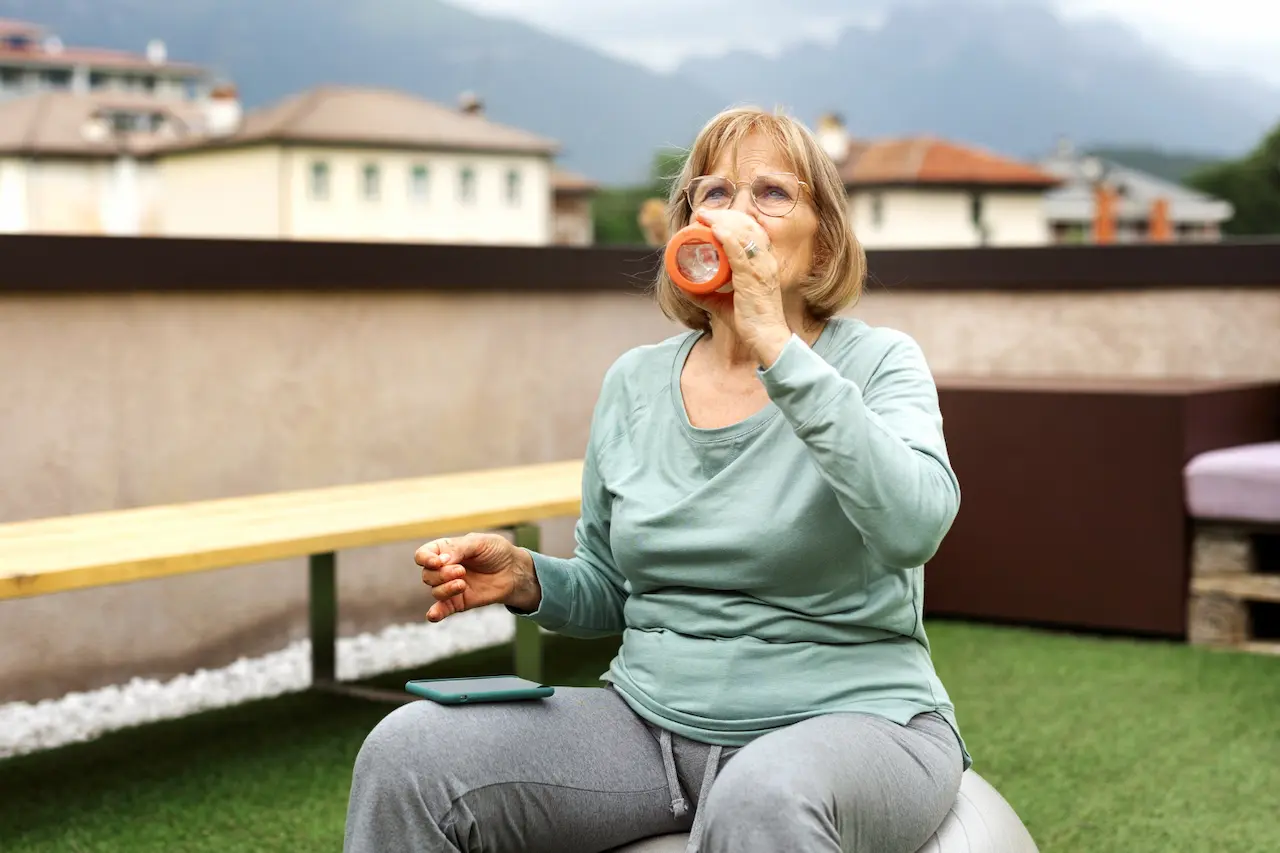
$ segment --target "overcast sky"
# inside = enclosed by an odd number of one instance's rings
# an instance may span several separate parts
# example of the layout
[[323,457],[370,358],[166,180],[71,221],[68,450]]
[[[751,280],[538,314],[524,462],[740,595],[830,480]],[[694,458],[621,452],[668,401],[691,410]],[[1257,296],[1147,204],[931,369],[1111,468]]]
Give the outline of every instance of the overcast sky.
[[[848,23],[873,23],[884,7],[909,0],[703,0],[693,3],[688,0],[451,0],[459,5],[509,16],[598,46],[606,51],[663,70],[694,50],[713,51],[734,44],[766,49],[809,38],[831,36]],[[1247,73],[1280,86],[1280,3],[1275,0],[1004,0],[1008,2],[1051,2],[1066,18],[1112,17],[1137,27],[1149,41],[1203,68]]]

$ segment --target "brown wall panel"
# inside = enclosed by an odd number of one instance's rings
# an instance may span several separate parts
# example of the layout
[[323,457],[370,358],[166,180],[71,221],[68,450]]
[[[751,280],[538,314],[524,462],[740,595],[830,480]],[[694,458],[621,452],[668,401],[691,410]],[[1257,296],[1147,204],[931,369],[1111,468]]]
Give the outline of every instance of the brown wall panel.
[[1188,545],[1182,481],[1182,467],[1196,452],[1280,437],[1280,383],[1151,382],[1039,383],[1028,381],[942,384],[941,397],[949,448],[962,488],[962,506],[955,525],[928,569],[927,608],[933,614],[1176,636],[1184,633]]

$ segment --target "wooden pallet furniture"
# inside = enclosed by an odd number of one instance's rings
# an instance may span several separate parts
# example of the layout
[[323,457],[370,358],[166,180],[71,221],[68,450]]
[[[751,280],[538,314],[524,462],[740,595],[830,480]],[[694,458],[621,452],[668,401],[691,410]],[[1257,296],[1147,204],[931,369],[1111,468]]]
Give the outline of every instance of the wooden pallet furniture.
[[[540,520],[577,515],[580,507],[581,461],[569,461],[103,512],[0,524],[0,600],[41,595],[302,556],[308,557],[312,684],[318,689],[374,695],[336,680],[337,618],[336,555],[339,550],[404,541],[409,549],[438,536],[484,530],[508,530],[518,545],[536,550],[540,544]],[[521,676],[538,681],[542,674],[541,632],[527,620],[517,620],[514,669]],[[433,600],[424,592],[424,612]]]
[[1253,617],[1259,606],[1280,608],[1280,522],[1280,441],[1222,449],[1197,456],[1186,466],[1187,504],[1193,527],[1187,634],[1191,644],[1280,655],[1280,619],[1267,620],[1278,624],[1264,626]]

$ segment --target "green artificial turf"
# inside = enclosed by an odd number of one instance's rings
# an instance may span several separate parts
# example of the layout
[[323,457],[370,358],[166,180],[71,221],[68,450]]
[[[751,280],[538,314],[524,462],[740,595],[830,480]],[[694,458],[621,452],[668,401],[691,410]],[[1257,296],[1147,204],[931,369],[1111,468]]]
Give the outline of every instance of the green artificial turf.
[[[1007,628],[932,622],[935,661],[959,708],[960,721],[979,771],[1000,790],[1022,816],[1044,853],[1259,853],[1280,850],[1280,658],[1209,652],[1174,644],[1084,638]],[[363,736],[390,707],[350,699],[306,693],[119,732],[96,741],[0,762],[0,852],[151,853],[252,851],[294,853],[339,852],[351,765]],[[549,647],[548,682],[592,685],[616,647],[615,641],[555,641]],[[401,686],[406,678],[507,672],[511,668],[508,649],[486,650],[415,671],[374,679],[384,685]]]

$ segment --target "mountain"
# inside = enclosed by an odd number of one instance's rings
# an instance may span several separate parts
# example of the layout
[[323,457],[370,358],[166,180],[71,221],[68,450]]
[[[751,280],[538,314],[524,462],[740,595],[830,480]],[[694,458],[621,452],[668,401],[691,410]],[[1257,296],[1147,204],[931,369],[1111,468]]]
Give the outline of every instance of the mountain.
[[[725,104],[748,102],[786,106],[809,123],[829,109],[842,113],[855,135],[931,133],[1029,158],[1050,152],[1058,135],[1069,135],[1079,147],[1155,147],[1221,157],[1247,151],[1280,116],[1280,93],[1253,82],[1207,77],[1146,46],[1135,32],[1116,24],[1066,23],[1036,0],[918,0],[889,3],[877,29],[848,28],[831,42],[801,45],[771,58],[744,52],[702,57],[664,75],[511,20],[472,13],[435,0],[0,0],[0,16],[37,21],[53,28],[67,43],[141,50],[150,38],[163,38],[172,57],[211,66],[236,80],[248,107],[257,107],[322,83],[392,86],[450,104],[466,90],[479,92],[491,117],[562,141],[562,164],[606,183],[645,182],[656,149],[688,145],[699,126]],[[752,0],[738,0],[743,9],[755,8]]]
[[55,31],[67,44],[119,48],[141,52],[150,38],[163,38],[173,59],[208,65],[236,81],[246,107],[262,106],[304,89],[326,83],[389,86],[452,104],[463,91],[477,91],[490,118],[561,140],[561,164],[609,182],[645,181],[656,149],[671,145],[687,145],[700,125],[722,106],[720,98],[683,80],[654,73],[513,21],[477,15],[436,0],[35,0],[0,0],[0,16],[38,22]]
[[784,106],[808,120],[830,109],[842,114],[854,135],[929,133],[972,142],[1025,158],[1046,155],[1059,135],[1066,135],[1082,146],[1154,146],[1221,154],[1248,150],[1280,116],[1280,92],[1251,81],[1221,79],[1200,74],[1145,45],[1137,33],[1116,23],[1066,23],[1045,5],[939,0],[891,7],[878,29],[846,29],[830,47],[814,44],[788,49],[770,60],[744,51],[685,63],[678,71],[728,99]]
[[1223,162],[1220,158],[1207,157],[1199,154],[1168,151],[1154,148],[1097,147],[1090,150],[1089,154],[1177,183],[1184,183],[1193,175]]

